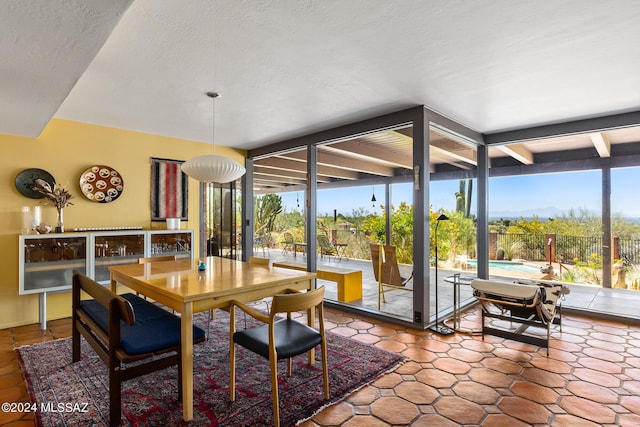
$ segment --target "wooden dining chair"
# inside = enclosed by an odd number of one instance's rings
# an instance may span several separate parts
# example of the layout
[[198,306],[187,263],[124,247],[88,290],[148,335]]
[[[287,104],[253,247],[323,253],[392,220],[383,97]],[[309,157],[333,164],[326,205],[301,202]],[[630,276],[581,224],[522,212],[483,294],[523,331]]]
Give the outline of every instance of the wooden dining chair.
[[[260,312],[240,302],[232,301],[230,308],[230,400],[235,402],[235,345],[237,344],[269,360],[271,376],[273,413],[275,426],[280,426],[277,364],[278,360],[288,359],[288,376],[292,375],[292,358],[297,355],[306,353],[320,345],[321,349],[325,399],[329,399],[329,390],[327,356],[323,309],[324,287],[303,293],[294,291],[284,294],[278,294],[273,297],[271,309],[268,315]],[[252,317],[264,323],[261,327],[235,331],[235,306]],[[308,326],[291,318],[291,312],[307,311]],[[317,309],[318,315],[318,330],[312,325],[313,312]],[[276,317],[277,313],[287,313],[287,317],[282,319]],[[313,364],[312,356],[309,352],[309,364]]]
[[148,257],[142,258],[138,258],[138,264],[142,264],[154,262],[173,261],[177,260],[177,257],[174,255],[167,255],[165,256]]

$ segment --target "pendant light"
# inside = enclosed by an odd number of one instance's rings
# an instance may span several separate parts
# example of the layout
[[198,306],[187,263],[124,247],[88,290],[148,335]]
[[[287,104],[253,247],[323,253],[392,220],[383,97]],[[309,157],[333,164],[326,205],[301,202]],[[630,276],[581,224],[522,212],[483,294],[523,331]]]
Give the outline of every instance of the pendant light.
[[[200,155],[189,160],[182,164],[181,170],[189,176],[201,182],[226,183],[234,181],[238,179],[246,173],[246,169],[236,161],[226,157],[214,154],[209,155]],[[208,92],[205,94],[213,100],[213,137],[215,134],[215,98],[219,98],[219,94],[215,92]],[[213,151],[215,152],[215,138],[212,138]]]
[[371,201],[372,203],[372,207],[375,207],[375,202],[377,201],[375,195],[375,187],[372,187],[372,196]]

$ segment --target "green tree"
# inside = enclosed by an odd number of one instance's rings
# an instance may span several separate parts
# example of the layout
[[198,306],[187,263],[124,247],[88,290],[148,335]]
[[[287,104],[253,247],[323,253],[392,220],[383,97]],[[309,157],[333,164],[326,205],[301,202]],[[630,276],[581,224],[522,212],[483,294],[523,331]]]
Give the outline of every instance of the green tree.
[[[402,201],[398,207],[391,205],[391,245],[396,246],[396,255],[400,263],[413,263],[413,206]],[[369,239],[379,243],[386,243],[386,214],[383,210],[383,214],[379,216],[372,214],[367,217],[362,226],[362,230],[369,235]]]

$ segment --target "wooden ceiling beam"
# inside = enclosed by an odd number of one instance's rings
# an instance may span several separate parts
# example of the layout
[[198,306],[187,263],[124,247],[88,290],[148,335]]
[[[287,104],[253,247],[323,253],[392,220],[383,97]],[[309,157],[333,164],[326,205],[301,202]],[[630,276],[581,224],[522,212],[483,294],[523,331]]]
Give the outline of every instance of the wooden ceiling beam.
[[[319,170],[321,166],[337,168],[348,171],[367,173],[390,177],[390,176],[394,176],[394,169],[390,167],[374,163],[374,162],[360,160],[333,153],[330,153],[326,150],[319,150],[318,155],[318,164]],[[292,153],[289,153],[283,156],[284,157],[297,160],[306,159],[306,153],[302,152],[296,152]]]
[[512,144],[508,145],[501,145],[496,147],[509,156],[526,165],[530,165],[534,164],[533,153],[526,148],[520,144]]
[[[388,149],[384,145],[367,143],[366,137],[360,138],[338,143],[323,147],[326,149],[346,152],[388,163],[393,164],[398,167],[402,167],[408,169],[412,169],[412,147],[409,143],[409,155],[396,150]],[[398,134],[400,136],[411,140],[411,138]]]
[[590,133],[589,136],[600,157],[603,158],[607,158],[611,156],[611,148],[610,141],[608,137],[605,133],[601,132],[597,132],[593,133]]
[[[477,166],[477,156],[476,151],[471,148],[470,146],[468,150],[453,150],[449,148],[441,147],[432,143],[430,146],[430,153],[434,155],[452,159],[475,166]],[[459,167],[460,165],[454,161],[450,163]]]
[[[255,161],[255,165],[271,168],[291,171],[296,172],[302,172],[306,175],[306,161],[300,161],[276,156]],[[319,165],[317,174],[319,176],[349,180],[357,180],[360,176],[357,172],[336,167]]]

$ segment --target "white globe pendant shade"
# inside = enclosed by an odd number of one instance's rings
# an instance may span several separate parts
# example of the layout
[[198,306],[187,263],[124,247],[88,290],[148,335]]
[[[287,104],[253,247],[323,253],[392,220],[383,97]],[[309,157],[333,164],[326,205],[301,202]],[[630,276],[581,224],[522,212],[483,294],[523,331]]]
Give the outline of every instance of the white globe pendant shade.
[[201,155],[184,162],[180,169],[189,176],[201,182],[228,183],[236,180],[243,176],[246,172],[245,168],[237,162],[229,158],[218,155]]

